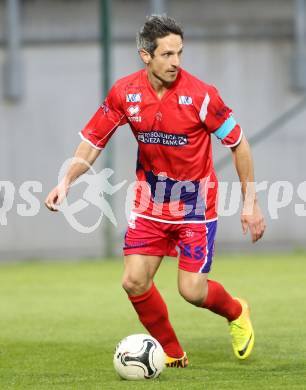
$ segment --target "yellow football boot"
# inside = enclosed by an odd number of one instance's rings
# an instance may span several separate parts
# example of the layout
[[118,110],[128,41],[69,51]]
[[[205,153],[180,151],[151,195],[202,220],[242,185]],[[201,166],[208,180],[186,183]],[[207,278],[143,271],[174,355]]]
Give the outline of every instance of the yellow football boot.
[[242,311],[239,317],[235,320],[229,322],[230,329],[230,333],[232,338],[232,345],[234,353],[237,358],[242,360],[248,358],[253,348],[254,344],[254,331],[250,319],[250,310],[248,304],[245,300],[238,298],[234,298],[239,301],[242,307]]
[[184,352],[184,355],[180,358],[174,358],[166,355],[165,366],[167,367],[186,368],[188,365],[188,360],[186,352]]

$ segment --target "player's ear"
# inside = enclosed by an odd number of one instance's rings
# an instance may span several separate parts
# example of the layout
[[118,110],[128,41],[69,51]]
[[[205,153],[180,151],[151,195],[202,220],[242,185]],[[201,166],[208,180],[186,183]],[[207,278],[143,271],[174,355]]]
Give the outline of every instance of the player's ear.
[[149,64],[152,57],[151,57],[150,53],[143,49],[141,49],[140,51],[139,49],[139,54],[141,59],[145,65],[148,65]]

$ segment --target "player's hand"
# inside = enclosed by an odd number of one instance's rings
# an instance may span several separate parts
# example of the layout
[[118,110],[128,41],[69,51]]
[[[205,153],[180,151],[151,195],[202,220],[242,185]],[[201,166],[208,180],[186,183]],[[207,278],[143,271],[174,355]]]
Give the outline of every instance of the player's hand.
[[58,211],[58,207],[66,197],[68,193],[69,187],[69,185],[64,181],[63,181],[57,185],[48,195],[45,201],[45,206],[50,210],[55,212]]
[[244,235],[245,233],[246,235],[249,230],[253,244],[257,241],[263,236],[266,226],[264,218],[260,208],[257,202],[258,201],[255,201],[252,208],[251,212],[247,213],[243,211],[241,217],[241,222]]

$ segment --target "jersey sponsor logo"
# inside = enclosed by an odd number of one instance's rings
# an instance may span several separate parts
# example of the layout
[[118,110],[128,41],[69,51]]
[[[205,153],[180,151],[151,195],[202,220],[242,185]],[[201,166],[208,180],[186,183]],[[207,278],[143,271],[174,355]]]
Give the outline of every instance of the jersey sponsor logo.
[[128,109],[127,110],[130,116],[133,116],[139,113],[140,109],[139,105],[135,105],[137,106],[132,106],[128,107]]
[[188,144],[188,139],[187,135],[181,134],[170,133],[166,133],[161,131],[151,131],[147,132],[139,132],[137,136],[138,141],[139,141],[145,144],[159,144],[167,146],[176,146],[174,147],[183,146],[187,144]]
[[184,105],[192,105],[193,101],[192,102],[192,97],[188,96],[179,96],[179,104]]
[[137,103],[137,102],[141,102],[141,93],[138,93],[134,94],[127,94],[126,97],[126,102]]
[[140,123],[142,121],[142,117],[140,116],[132,116],[127,118],[132,122],[135,122]]

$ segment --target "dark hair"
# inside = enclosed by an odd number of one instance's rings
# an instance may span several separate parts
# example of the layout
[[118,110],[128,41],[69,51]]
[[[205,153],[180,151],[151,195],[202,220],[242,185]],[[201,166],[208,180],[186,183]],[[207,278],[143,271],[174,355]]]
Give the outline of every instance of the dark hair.
[[136,38],[138,51],[139,50],[143,49],[152,55],[157,47],[157,38],[162,38],[172,34],[180,35],[183,41],[183,30],[181,26],[172,18],[168,17],[168,16],[164,14],[162,15],[152,15],[146,18],[146,21],[144,25],[138,33]]

